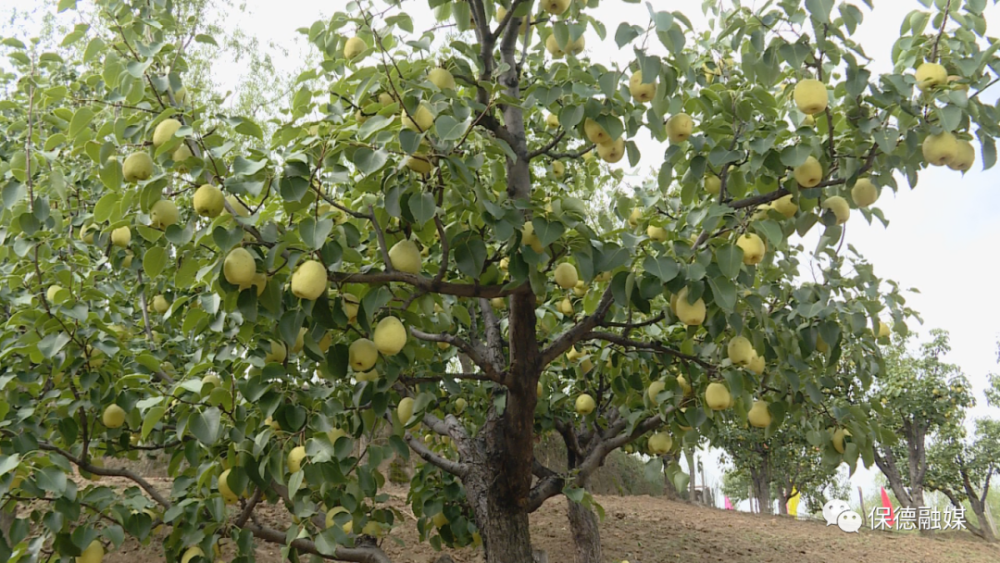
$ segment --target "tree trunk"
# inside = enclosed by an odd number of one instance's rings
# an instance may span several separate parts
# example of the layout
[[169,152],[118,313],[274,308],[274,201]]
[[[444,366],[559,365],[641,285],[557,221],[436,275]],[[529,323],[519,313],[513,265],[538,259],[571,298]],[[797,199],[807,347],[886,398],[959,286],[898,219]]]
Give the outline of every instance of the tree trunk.
[[601,563],[602,556],[598,516],[588,508],[567,498],[568,508],[568,515],[575,548],[575,563]]
[[966,528],[975,535],[983,539],[988,542],[992,542],[996,539],[993,534],[990,523],[987,517],[984,503],[974,496],[969,496],[969,503],[973,512],[976,516],[979,524],[977,527],[968,522],[965,523]]
[[681,500],[681,497],[671,479],[670,479],[666,470],[669,465],[675,461],[673,454],[667,454],[662,456],[662,460],[664,472],[664,490],[663,488],[664,495],[668,500],[677,501]]
[[474,512],[476,523],[482,537],[485,558],[488,563],[527,563],[533,560],[528,519],[527,513],[515,506],[509,493],[508,481],[499,469],[499,464],[484,464],[475,466],[463,480],[467,495],[467,499]]
[[761,513],[769,515],[773,514],[773,510],[770,493],[770,475],[767,454],[761,456],[761,465],[755,468],[751,466],[751,482],[754,496],[758,501]]
[[790,496],[785,496],[784,491],[779,497],[780,502],[779,503],[778,511],[779,515],[787,516],[789,514],[787,506]]

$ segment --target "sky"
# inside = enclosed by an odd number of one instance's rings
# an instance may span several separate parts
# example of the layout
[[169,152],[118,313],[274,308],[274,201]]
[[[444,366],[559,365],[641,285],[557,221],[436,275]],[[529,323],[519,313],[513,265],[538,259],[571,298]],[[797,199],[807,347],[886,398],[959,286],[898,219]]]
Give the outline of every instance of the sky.
[[[889,229],[876,222],[869,226],[856,210],[846,228],[846,238],[874,267],[877,276],[898,281],[903,288],[918,288],[920,293],[907,293],[908,305],[923,315],[924,325],[910,328],[926,335],[932,327],[949,330],[953,350],[945,359],[960,366],[975,388],[977,403],[969,417],[1000,416],[998,409],[985,406],[986,373],[998,371],[996,342],[1000,336],[1000,298],[997,294],[998,267],[996,246],[1000,241],[1000,221],[995,219],[1000,206],[1000,168],[983,172],[978,153],[976,164],[964,177],[948,169],[934,168],[921,172],[918,188],[911,191],[903,180],[898,195],[886,189],[877,204],[890,222]],[[288,55],[274,54],[278,68],[296,69],[310,48],[296,29],[326,19],[346,5],[346,0],[245,0],[247,11],[227,15],[227,23],[259,38],[263,46],[272,41],[288,49]],[[855,2],[866,18],[853,37],[875,61],[869,67],[875,73],[891,71],[891,49],[903,19],[912,9],[924,9],[917,0],[876,0],[874,13],[861,2]],[[600,8],[590,10],[591,15],[603,22],[608,32],[603,43],[592,30],[587,33],[587,55],[593,62],[626,64],[634,57],[630,47],[620,51],[614,41],[614,32],[622,20],[645,26],[650,16],[646,5],[604,0]],[[698,30],[708,27],[697,0],[660,0],[654,3],[657,10],[682,10]],[[216,81],[224,85],[237,85],[243,67],[231,61],[219,60],[214,68]],[[655,168],[663,153],[647,135],[637,139],[644,155],[638,173]],[[422,0],[407,3],[417,9],[410,11],[417,31],[434,26],[433,16]],[[718,452],[707,452],[706,474],[710,484],[722,484]],[[860,468],[851,481],[869,491],[875,487],[874,471]],[[1000,24],[1000,8],[990,3],[986,13],[990,34],[996,35]],[[35,6],[38,0],[1,0],[0,16],[6,3],[24,9]],[[1000,85],[981,96],[993,102],[1000,93]],[[650,40],[652,52],[663,55],[663,46]],[[815,247],[816,234],[809,234],[805,248]],[[752,9],[754,1],[743,2]]]

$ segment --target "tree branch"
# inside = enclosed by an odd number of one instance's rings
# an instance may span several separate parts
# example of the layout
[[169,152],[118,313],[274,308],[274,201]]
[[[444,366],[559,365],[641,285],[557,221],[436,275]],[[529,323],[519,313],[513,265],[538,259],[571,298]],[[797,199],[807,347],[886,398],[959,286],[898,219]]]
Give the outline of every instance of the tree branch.
[[95,466],[88,461],[76,457],[67,451],[51,444],[44,442],[39,442],[39,448],[43,450],[57,453],[86,472],[101,476],[122,477],[131,480],[141,487],[151,498],[165,508],[169,508],[173,505],[168,499],[163,496],[147,481],[130,470],[124,469],[112,469]]
[[433,342],[444,342],[457,347],[463,352],[493,381],[498,383],[502,382],[502,375],[490,361],[482,354],[482,350],[470,344],[464,340],[453,335],[445,333],[437,334],[424,332],[415,328],[410,327],[411,334],[418,339]]
[[265,527],[257,523],[243,524],[242,529],[248,530],[257,538],[280,545],[286,545],[302,553],[306,553],[329,560],[335,560],[359,563],[392,563],[386,554],[377,546],[337,547],[333,555],[324,554],[319,550],[314,542],[306,538],[298,538],[286,544],[287,533],[281,531]]
[[594,313],[582,319],[575,325],[556,338],[547,348],[542,351],[542,366],[547,365],[553,361],[560,355],[571,348],[575,343],[583,339],[584,335],[601,324],[613,303],[613,297],[612,288],[610,284],[602,296]]
[[657,352],[664,354],[697,364],[709,371],[715,371],[715,367],[712,363],[707,362],[696,356],[688,355],[667,346],[659,342],[643,342],[632,340],[616,334],[601,332],[588,332],[581,337],[580,340],[600,340],[620,345],[624,347]]

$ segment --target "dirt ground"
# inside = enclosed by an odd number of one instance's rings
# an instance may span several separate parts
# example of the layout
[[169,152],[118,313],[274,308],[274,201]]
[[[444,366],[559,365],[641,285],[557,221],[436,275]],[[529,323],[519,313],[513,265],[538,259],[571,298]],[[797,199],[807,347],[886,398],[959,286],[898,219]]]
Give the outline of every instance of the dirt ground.
[[[923,537],[862,529],[858,534],[846,534],[835,526],[826,527],[822,522],[798,521],[785,517],[771,517],[709,508],[647,496],[597,496],[607,515],[601,528],[604,562],[657,563],[662,562],[707,563],[711,562],[746,563],[798,561],[841,563],[898,561],[904,563],[960,562],[965,563],[1000,563],[1000,546],[990,546],[965,533]],[[565,499],[555,497],[530,517],[535,546],[547,551],[550,563],[572,563],[573,547],[565,513]],[[415,521],[407,519],[404,525],[396,528],[383,542],[383,547],[395,563],[431,563],[441,554],[426,544],[418,543]],[[117,551],[106,555],[105,563],[162,563],[160,542],[153,541],[145,547],[130,539]],[[288,521],[281,506],[261,506],[259,510],[261,519],[269,525],[283,528]],[[256,560],[261,563],[281,563],[280,546],[259,543]],[[483,560],[480,550],[447,551],[457,563],[479,563]],[[391,503],[405,513],[405,488],[394,487],[387,490],[393,499]]]

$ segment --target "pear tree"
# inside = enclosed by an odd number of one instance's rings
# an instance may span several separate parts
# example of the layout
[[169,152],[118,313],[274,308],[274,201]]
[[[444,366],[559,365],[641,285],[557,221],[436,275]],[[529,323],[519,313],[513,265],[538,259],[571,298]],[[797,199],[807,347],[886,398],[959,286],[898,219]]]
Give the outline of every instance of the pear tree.
[[[880,191],[915,184],[924,167],[946,165],[957,173],[995,163],[996,110],[979,96],[993,82],[997,61],[979,0],[956,0],[928,9],[918,2],[904,24],[890,74],[874,77],[863,49],[850,38],[866,12],[849,2],[789,0],[757,10],[706,3],[711,29],[698,30],[684,11],[650,6],[649,18],[607,29],[597,12],[628,0],[424,0],[348,2],[329,18],[301,28],[318,60],[295,78],[289,97],[265,123],[210,97],[192,44],[209,51],[218,42],[175,2],[59,0],[55,10],[90,10],[52,51],[12,31],[1,41],[11,66],[0,101],[2,202],[0,213],[0,327],[0,487],[7,511],[31,503],[30,517],[0,541],[0,554],[21,562],[53,555],[99,560],[129,537],[161,544],[170,561],[216,560],[223,545],[248,562],[258,541],[279,544],[285,556],[379,563],[391,561],[389,536],[402,518],[388,503],[379,463],[393,456],[420,459],[408,496],[422,535],[437,545],[482,545],[489,563],[532,560],[528,515],[554,496],[587,502],[586,479],[611,451],[626,445],[658,454],[763,416],[755,401],[766,401],[767,426],[808,424],[805,405],[829,399],[822,391],[848,358],[858,379],[883,375],[878,339],[906,332],[910,312],[897,286],[882,279],[841,240],[850,221],[887,221],[876,205]],[[869,445],[895,427],[857,404],[830,413],[852,436],[829,437],[843,461],[872,463]],[[542,467],[533,457],[535,435],[561,429],[580,443],[569,471]],[[168,460],[168,488],[113,462],[152,452]],[[590,59],[586,38],[610,38],[635,59],[616,67]],[[812,255],[822,262],[823,283],[798,281],[806,233],[819,234]],[[654,158],[655,174],[624,187],[624,169]],[[256,518],[263,503],[289,512],[281,527]],[[440,23],[419,30],[408,13],[426,7]]]

